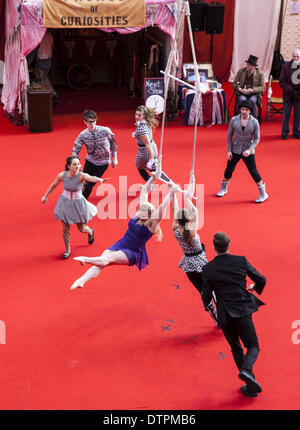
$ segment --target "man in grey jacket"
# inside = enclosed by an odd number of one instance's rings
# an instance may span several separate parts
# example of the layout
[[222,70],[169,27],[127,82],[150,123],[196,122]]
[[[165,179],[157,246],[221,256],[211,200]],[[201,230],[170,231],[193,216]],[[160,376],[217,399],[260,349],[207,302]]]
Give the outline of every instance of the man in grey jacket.
[[259,196],[255,201],[255,203],[261,203],[267,199],[268,195],[266,192],[265,184],[262,180],[256,166],[255,155],[255,148],[259,141],[260,136],[260,132],[258,120],[253,117],[250,113],[253,106],[251,102],[245,99],[240,105],[241,114],[233,117],[230,121],[227,138],[227,165],[222,182],[221,190],[217,194],[218,197],[223,197],[227,192],[229,183],[236,166],[238,162],[242,159],[246,166],[250,174],[258,187],[259,192]]

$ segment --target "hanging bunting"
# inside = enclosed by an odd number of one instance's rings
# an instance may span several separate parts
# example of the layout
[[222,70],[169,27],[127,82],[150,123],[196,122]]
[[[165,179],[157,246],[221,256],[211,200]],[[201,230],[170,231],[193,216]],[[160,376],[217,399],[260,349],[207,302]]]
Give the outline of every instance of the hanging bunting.
[[64,41],[65,47],[69,57],[69,60],[73,59],[72,58],[75,45],[76,42],[74,41]]
[[112,60],[114,53],[117,42],[116,40],[106,40],[106,45],[109,52],[110,57]]
[[158,10],[159,6],[160,5],[148,5],[146,11],[147,9],[147,14],[150,20],[152,26],[154,26]]
[[93,58],[94,49],[96,42],[96,40],[85,40],[85,44],[87,48],[88,52],[90,58]]
[[167,6],[169,9],[175,21],[177,22],[177,5],[175,4],[170,4],[172,5],[167,5]]

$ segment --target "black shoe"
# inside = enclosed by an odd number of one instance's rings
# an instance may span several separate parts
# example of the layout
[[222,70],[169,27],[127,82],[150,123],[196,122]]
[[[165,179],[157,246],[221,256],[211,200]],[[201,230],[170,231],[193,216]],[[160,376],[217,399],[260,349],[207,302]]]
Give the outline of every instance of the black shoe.
[[88,234],[88,242],[90,245],[93,244],[94,240],[94,229],[91,228],[91,233]]
[[260,385],[256,380],[254,376],[250,372],[245,370],[241,370],[238,376],[241,379],[247,384],[249,390],[259,393],[263,390],[262,389]]
[[300,133],[298,134],[293,134],[293,138],[294,137],[298,139],[300,139]]
[[62,256],[62,259],[66,259],[69,258],[70,254],[70,251],[66,251]]
[[243,385],[242,384],[241,389],[242,394],[248,397],[256,397],[258,396],[257,392],[250,391],[248,387],[246,386],[248,385]]
[[283,140],[288,139],[288,135],[282,135],[282,139],[285,139]]

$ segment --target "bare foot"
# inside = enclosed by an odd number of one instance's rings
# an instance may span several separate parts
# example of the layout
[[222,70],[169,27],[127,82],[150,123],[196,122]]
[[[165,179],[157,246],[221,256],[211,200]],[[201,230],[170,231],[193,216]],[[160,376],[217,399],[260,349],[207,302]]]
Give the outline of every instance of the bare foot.
[[76,288],[83,288],[84,286],[83,280],[82,282],[79,278],[78,280],[76,280],[70,288],[72,290],[74,290]]
[[76,257],[72,258],[76,261],[79,261],[82,266],[86,263],[85,258],[86,257],[78,256],[80,257]]

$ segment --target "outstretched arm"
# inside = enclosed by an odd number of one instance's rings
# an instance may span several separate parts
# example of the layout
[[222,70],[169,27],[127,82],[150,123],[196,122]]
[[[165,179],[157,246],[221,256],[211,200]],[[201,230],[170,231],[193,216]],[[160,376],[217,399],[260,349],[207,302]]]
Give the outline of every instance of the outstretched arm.
[[177,185],[173,184],[171,188],[169,193],[166,195],[158,209],[155,211],[152,219],[151,232],[155,232],[159,224],[163,218],[165,214],[167,208],[169,204],[173,194],[175,194],[178,190],[179,192],[179,188]]
[[156,179],[155,175],[151,176],[150,177],[146,183],[143,186],[141,190],[140,197],[140,206],[144,203],[148,202],[148,196],[151,189],[151,187],[154,183]]
[[42,203],[46,203],[47,200],[49,195],[58,185],[62,180],[63,172],[59,174],[49,187],[45,194],[42,198]]
[[144,186],[142,187],[140,197],[140,206],[144,203],[148,202],[148,196],[151,189],[151,187],[154,183],[156,179],[160,177],[161,173],[161,157],[160,157],[157,164],[155,174],[152,174],[152,175],[148,180]]
[[84,180],[88,182],[99,183],[97,182],[102,183],[105,182],[103,181],[105,180],[96,176],[92,176],[86,173],[81,173],[81,178],[82,182]]
[[194,194],[195,190],[195,178],[194,173],[195,172],[191,171],[190,176],[190,181],[187,192],[185,193],[184,194],[184,199],[186,206],[190,213],[190,233],[192,237],[196,234],[198,227],[198,211],[194,204],[193,204],[191,199]]
[[179,209],[178,201],[177,198],[176,193],[173,193],[171,197],[172,206],[173,212],[173,220],[172,227],[173,229],[176,228],[176,221],[175,219],[178,213]]
[[112,166],[113,168],[117,166],[118,165],[117,152],[117,143],[113,135],[112,134],[109,140],[110,140],[110,149],[112,157]]

